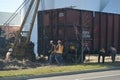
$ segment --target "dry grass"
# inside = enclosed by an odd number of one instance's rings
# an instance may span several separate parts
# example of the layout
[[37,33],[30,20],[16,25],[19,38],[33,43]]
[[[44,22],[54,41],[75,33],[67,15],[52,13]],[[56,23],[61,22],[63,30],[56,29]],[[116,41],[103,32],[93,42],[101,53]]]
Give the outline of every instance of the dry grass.
[[89,64],[89,65],[82,64],[84,65],[80,64],[82,65],[78,65],[64,66],[48,66],[40,67],[32,69],[28,69],[16,70],[2,71],[0,71],[0,77],[15,76],[30,75],[46,74],[55,73],[62,72],[75,71],[82,70],[80,71],[85,70],[97,69],[102,68],[108,68],[108,66],[102,66],[97,64],[95,65],[94,66]]
[[[25,69],[21,68],[20,68],[16,70],[4,70],[0,71],[0,77],[16,76],[28,75],[32,75],[45,74],[55,73],[62,72],[76,71],[91,70],[99,69],[104,68],[119,67],[120,65],[120,56],[117,56],[116,58],[116,62],[114,63],[110,63],[112,62],[110,58],[111,57],[106,57],[105,59],[105,63],[103,64],[98,64],[97,61],[97,56],[93,55],[94,56],[89,56],[91,57],[87,56],[86,59],[86,60],[84,64],[78,64],[66,65],[62,66],[50,65],[46,65],[48,66],[44,65],[42,66],[38,64],[37,65],[36,63],[37,67],[34,67],[34,64],[30,62],[24,63],[25,68],[26,67],[29,66],[29,67]],[[23,64],[22,65],[24,64],[19,62],[19,65]],[[33,65],[33,67],[30,67],[30,65]],[[14,68],[16,65],[15,63]]]

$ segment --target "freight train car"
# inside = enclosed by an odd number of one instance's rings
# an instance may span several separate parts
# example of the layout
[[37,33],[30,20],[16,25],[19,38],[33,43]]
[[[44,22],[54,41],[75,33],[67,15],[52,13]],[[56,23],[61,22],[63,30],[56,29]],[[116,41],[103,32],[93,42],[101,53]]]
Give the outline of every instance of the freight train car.
[[63,8],[61,9],[56,9],[41,11],[38,12],[38,55],[44,54],[42,55],[48,55],[49,43],[50,40],[54,40],[55,42],[59,39],[62,40],[65,48],[64,54],[67,56],[68,53],[69,55],[69,47],[71,44],[75,46],[76,50],[77,50],[75,54],[74,54],[77,59],[78,59],[78,57],[81,52],[81,47],[82,43],[83,45],[87,43],[90,48],[91,52],[94,53],[104,47],[108,54],[108,51],[109,47],[114,45],[117,49],[118,51],[120,48],[120,16],[119,14],[115,14],[98,12],[82,10],[67,8]]

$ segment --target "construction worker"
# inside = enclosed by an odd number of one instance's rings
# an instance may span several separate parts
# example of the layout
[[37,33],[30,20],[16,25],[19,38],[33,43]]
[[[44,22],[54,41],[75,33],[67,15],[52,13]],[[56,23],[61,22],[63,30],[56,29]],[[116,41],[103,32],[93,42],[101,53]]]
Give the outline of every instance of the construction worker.
[[105,49],[103,48],[101,48],[99,52],[98,59],[98,63],[100,63],[100,58],[102,55],[102,63],[104,63],[105,57]]
[[71,63],[75,62],[76,56],[76,48],[75,44],[72,43],[74,42],[70,42],[69,48],[68,49],[68,53],[67,57],[69,62]]
[[13,51],[12,47],[11,49],[10,47],[8,51],[6,54],[6,60],[10,60],[12,58],[11,55]]
[[112,62],[115,62],[115,58],[117,53],[117,49],[113,46],[110,46],[109,53],[110,51]]
[[55,58],[58,65],[62,65],[62,58],[63,50],[63,46],[61,40],[58,40],[57,43],[58,43],[56,47],[56,53]]
[[55,45],[52,39],[50,42],[51,46],[51,48],[48,52],[50,53],[49,60],[49,64],[52,64],[53,60],[55,56],[55,49],[56,51]]

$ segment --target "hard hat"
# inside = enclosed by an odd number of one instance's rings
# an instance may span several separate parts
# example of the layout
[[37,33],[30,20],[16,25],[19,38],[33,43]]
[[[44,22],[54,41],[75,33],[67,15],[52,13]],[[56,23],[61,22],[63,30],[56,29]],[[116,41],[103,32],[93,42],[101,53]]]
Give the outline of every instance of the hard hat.
[[56,41],[59,43],[62,41],[60,40]]
[[50,43],[53,43],[53,40],[50,40]]
[[11,48],[10,47],[8,51],[11,52],[14,50]]

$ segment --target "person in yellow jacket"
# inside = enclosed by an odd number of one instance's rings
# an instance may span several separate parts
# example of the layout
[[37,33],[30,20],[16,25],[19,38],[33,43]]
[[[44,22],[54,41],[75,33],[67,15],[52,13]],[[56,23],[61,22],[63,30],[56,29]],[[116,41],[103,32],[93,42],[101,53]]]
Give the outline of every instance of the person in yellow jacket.
[[105,59],[105,49],[103,48],[101,48],[98,55],[98,63],[100,63],[100,58],[102,55],[102,63],[104,63]]
[[56,53],[55,58],[58,65],[62,65],[63,62],[62,61],[63,47],[61,40],[58,40],[57,43],[58,43],[56,47]]

